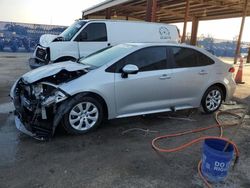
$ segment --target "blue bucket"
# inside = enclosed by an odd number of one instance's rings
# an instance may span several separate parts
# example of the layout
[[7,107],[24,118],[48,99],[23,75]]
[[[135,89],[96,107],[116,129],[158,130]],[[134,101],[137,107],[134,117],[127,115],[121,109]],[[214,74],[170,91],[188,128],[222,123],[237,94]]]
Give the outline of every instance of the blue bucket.
[[225,140],[213,139],[206,139],[204,142],[203,147],[203,151],[202,162],[201,171],[203,175],[208,181],[213,182],[217,182],[224,181],[227,176],[230,165],[233,158],[234,148],[232,144],[229,144],[226,150],[227,151],[223,151],[228,142],[224,141]]

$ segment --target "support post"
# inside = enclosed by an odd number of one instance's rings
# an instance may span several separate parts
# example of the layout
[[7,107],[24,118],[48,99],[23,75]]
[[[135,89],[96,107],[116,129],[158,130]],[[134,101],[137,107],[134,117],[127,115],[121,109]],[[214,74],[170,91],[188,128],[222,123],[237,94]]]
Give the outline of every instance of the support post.
[[111,19],[111,12],[110,8],[107,8],[106,11],[105,19]]
[[237,62],[238,57],[240,53],[240,48],[242,35],[244,27],[245,19],[247,10],[247,6],[248,0],[245,0],[244,6],[243,9],[243,13],[241,23],[239,35],[237,44],[235,54],[234,60],[234,64],[238,63]]
[[152,0],[147,0],[146,16],[145,21],[151,22],[149,21],[151,21],[152,11],[152,3],[153,5]]
[[192,28],[191,37],[190,44],[192,45],[196,45],[197,41],[198,26],[199,22],[198,18],[197,17],[193,17],[192,24]]
[[183,44],[185,42],[186,34],[186,30],[187,24],[189,13],[189,0],[186,0],[186,7],[184,20],[183,31],[181,41]]
[[88,15],[84,15],[84,12],[82,12],[82,19],[88,19]]
[[153,0],[152,5],[152,9],[151,22],[156,22],[156,18],[157,4],[157,0]]

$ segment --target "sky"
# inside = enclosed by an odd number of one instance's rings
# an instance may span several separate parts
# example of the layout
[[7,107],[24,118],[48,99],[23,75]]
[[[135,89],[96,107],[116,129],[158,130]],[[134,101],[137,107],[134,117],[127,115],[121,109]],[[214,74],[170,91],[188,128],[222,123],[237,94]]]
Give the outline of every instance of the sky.
[[[105,0],[38,0],[0,0],[0,21],[8,21],[17,22],[32,23],[43,24],[62,25],[67,26],[73,23],[75,19],[81,18],[82,10],[83,10],[103,1]],[[236,36],[239,34],[241,19],[237,18],[230,19],[207,21],[200,21],[199,24],[198,37],[202,34],[206,36],[209,35],[215,38],[220,39],[232,40]],[[243,34],[242,41],[250,42],[250,17],[247,17],[245,23]],[[187,32],[191,32],[191,23],[189,23],[187,28]],[[181,32],[182,30],[183,24],[176,24]]]

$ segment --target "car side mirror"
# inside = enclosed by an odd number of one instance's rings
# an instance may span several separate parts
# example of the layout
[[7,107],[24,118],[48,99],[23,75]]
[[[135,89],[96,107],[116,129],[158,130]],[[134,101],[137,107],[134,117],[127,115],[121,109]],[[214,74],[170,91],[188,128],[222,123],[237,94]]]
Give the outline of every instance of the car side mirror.
[[122,69],[122,76],[121,74],[122,78],[127,78],[128,76],[128,74],[137,74],[139,70],[139,69],[136,65],[130,64],[125,65]]

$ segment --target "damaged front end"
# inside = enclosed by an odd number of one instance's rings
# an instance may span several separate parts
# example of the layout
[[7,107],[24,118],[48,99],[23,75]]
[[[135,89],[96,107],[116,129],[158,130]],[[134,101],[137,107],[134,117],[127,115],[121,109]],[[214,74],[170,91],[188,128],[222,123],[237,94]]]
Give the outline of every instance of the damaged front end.
[[[23,132],[37,138],[41,140],[48,138],[52,136],[55,130],[54,130],[56,126],[53,123],[54,116],[56,113],[58,103],[66,99],[68,96],[65,92],[61,91],[56,85],[46,82],[42,82],[35,84],[29,84],[25,83],[21,78],[17,84],[15,90],[13,101],[15,107],[16,123],[19,127],[17,127]],[[22,131],[22,130],[25,127],[28,131]],[[21,123],[25,126],[21,128]]]
[[[61,70],[55,74],[38,80],[32,83],[27,82],[23,77],[18,80],[13,87],[11,91],[11,97],[13,101],[15,108],[15,120],[16,126],[20,131],[33,137],[40,140],[46,140],[53,136],[55,129],[59,122],[58,117],[57,111],[62,101],[70,97],[67,93],[60,89],[59,86],[64,83],[68,82],[86,73],[86,71],[82,70],[74,71],[70,72],[66,70]],[[62,117],[61,113],[59,117]]]

